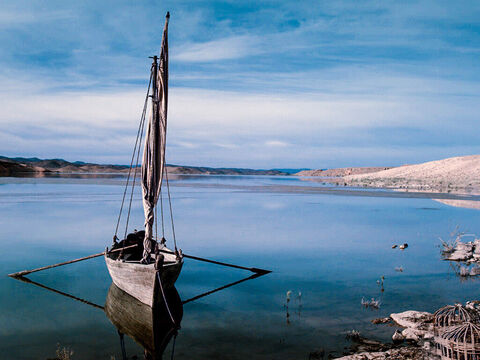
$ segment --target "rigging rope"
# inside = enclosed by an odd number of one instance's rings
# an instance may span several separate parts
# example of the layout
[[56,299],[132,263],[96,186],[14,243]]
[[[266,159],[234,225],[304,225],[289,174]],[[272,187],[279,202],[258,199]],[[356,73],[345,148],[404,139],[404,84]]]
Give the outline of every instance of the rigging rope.
[[175,346],[177,335],[177,333],[178,335],[177,330],[174,335],[174,338],[172,346],[171,359],[172,360],[174,359]]
[[141,127],[139,144],[138,149],[133,150],[135,155],[135,150],[137,150],[136,164],[135,165],[134,174],[132,184],[132,188],[131,192],[130,197],[128,212],[125,229],[124,238],[126,238],[127,234],[132,202],[135,185],[136,180],[136,176],[139,160],[139,155],[141,147],[141,143],[143,136],[143,131],[145,122],[146,112],[148,104],[148,99],[153,76],[153,72],[151,72],[150,79],[145,100],[143,109],[140,123]]
[[163,205],[163,195],[161,189],[160,190],[160,203],[161,213],[161,217],[162,223],[161,221],[162,227],[162,238],[166,237],[165,236],[164,218]]
[[117,330],[118,333],[120,337],[120,342],[121,346],[122,356],[123,360],[127,360],[126,350],[125,349],[124,334],[119,331],[121,330]]
[[154,208],[155,216],[155,239],[158,240],[157,224],[157,207]]
[[[115,238],[117,238],[118,230],[121,219],[127,191],[130,184],[130,180],[132,177],[132,167],[133,169],[133,178],[131,182],[131,189],[125,227],[124,238],[127,236],[129,222],[135,185],[136,183],[136,177],[139,164],[139,159],[144,130],[148,100],[152,83],[153,75],[153,71],[151,71],[149,83],[139,126],[130,164],[130,166],[124,191],[122,201],[115,232]],[[170,215],[175,251],[178,250],[177,246],[171,199],[171,194],[170,192],[168,175],[166,163],[164,161],[164,174],[166,182]],[[163,205],[163,196],[161,188],[160,191],[160,205],[162,225],[162,238],[166,237],[165,236],[164,212]],[[155,207],[155,236],[158,240],[157,206]],[[133,166],[135,157],[135,152],[136,154],[135,166]]]
[[[142,117],[140,121],[137,133],[136,139],[132,156],[129,169],[126,183],[122,199],[122,201],[120,209],[115,231],[115,238],[117,237],[119,225],[121,220],[122,212],[127,191],[130,179],[133,162],[135,157],[135,153],[137,148],[137,143],[139,147],[142,144],[139,144],[139,138],[141,131],[142,127],[142,123],[144,115],[144,111],[142,111]],[[147,91],[147,95],[146,97],[145,104],[148,100],[148,96],[150,89],[152,78],[152,74],[151,74]]]
[[164,291],[161,279],[160,272],[161,271],[157,271],[156,274],[158,279],[159,285],[161,291],[165,306],[168,312],[170,318],[174,326],[175,325],[176,327],[176,323],[168,305],[168,304]]
[[172,208],[170,191],[169,186],[168,174],[166,165],[164,165],[165,175],[165,180],[166,178],[168,196],[170,213],[172,229],[173,238],[174,240],[175,252],[177,252],[177,248],[175,230],[174,226],[173,213]]
[[[140,150],[141,147],[139,145],[137,152],[136,167],[135,165],[134,175],[132,183],[132,187],[130,196],[128,212],[125,228],[124,238],[126,238],[128,230],[129,218],[130,218],[131,208],[133,197],[136,179],[136,175],[138,167]],[[145,116],[143,116],[142,129],[142,133],[140,137],[140,143],[143,137],[143,132],[145,120]]]

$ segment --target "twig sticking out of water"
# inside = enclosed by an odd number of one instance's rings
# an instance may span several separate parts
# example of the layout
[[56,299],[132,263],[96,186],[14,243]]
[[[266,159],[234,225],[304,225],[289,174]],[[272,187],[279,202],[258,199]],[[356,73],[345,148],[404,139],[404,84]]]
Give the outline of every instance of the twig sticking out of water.
[[373,298],[372,298],[369,300],[365,300],[364,296],[363,298],[362,296],[361,304],[366,308],[379,309],[380,307],[380,303],[381,303],[379,299],[377,300]]
[[461,242],[461,239],[466,233],[462,231],[461,233],[459,230],[459,225],[457,225],[454,230],[450,233],[450,240],[444,241],[440,236],[439,238],[442,243],[443,249],[442,253],[445,255],[445,254],[449,254],[453,252],[458,244]]
[[385,277],[382,275],[380,279],[381,280],[377,280],[377,285],[381,286],[381,292],[384,292],[384,283]]
[[465,277],[470,276],[470,272],[468,268],[463,266],[460,266],[459,273],[460,276]]
[[349,340],[353,340],[355,341],[360,339],[361,337],[361,335],[359,331],[355,330],[352,330],[347,332],[346,337]]
[[69,347],[60,347],[60,344],[57,344],[57,346],[56,355],[59,360],[70,360],[72,357],[74,353]]

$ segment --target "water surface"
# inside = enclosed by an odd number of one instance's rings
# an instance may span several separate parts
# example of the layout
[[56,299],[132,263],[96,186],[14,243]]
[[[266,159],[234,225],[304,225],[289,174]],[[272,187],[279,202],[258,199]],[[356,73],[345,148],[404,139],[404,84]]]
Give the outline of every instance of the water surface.
[[[440,261],[439,237],[446,238],[457,225],[464,231],[480,233],[479,211],[449,206],[424,197],[374,196],[373,192],[351,193],[318,183],[301,181],[294,177],[240,176],[188,176],[172,178],[171,184],[177,239],[180,247],[187,253],[242,265],[270,269],[272,273],[237,285],[184,305],[184,315],[175,345],[175,359],[308,359],[310,352],[319,351],[340,355],[349,344],[345,339],[345,332],[356,328],[366,337],[388,341],[394,328],[369,323],[375,318],[410,309],[433,311],[446,304],[479,298],[477,281],[459,281],[448,262]],[[124,176],[106,177],[32,178],[0,178],[0,273],[5,274],[100,252],[111,243],[123,191]],[[101,310],[30,284],[0,275],[0,353],[2,359],[54,359],[57,346],[70,348],[74,351],[73,359],[122,359],[117,331]],[[29,275],[32,280],[100,305],[104,304],[111,281],[102,258],[90,260]],[[181,298],[185,299],[252,275],[247,272],[187,260],[176,286]],[[139,191],[134,198],[129,231],[143,226],[143,212]],[[128,357],[143,358],[143,349],[131,339],[125,338]],[[380,310],[363,309],[360,303],[362,298],[381,298]],[[409,243],[405,251],[391,249],[392,244]],[[385,278],[383,293],[377,282],[383,274]],[[169,343],[164,358],[169,358],[174,343]],[[290,301],[286,307],[286,292],[291,290]],[[397,266],[403,266],[404,273],[394,271]],[[171,243],[172,237],[169,231],[166,238]],[[287,191],[300,187],[305,191]]]

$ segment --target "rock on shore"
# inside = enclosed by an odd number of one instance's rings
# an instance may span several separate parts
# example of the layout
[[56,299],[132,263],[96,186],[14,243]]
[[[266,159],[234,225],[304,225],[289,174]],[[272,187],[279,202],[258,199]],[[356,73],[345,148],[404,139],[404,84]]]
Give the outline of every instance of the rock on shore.
[[400,326],[405,328],[402,333],[406,340],[417,341],[421,339],[429,339],[434,337],[433,330],[433,315],[427,312],[413,311],[412,310],[399,313],[394,313],[390,315],[393,321]]
[[[373,347],[366,351],[361,349],[354,354],[338,358],[344,360],[377,360],[394,359],[398,360],[409,359],[432,359],[431,346],[430,342],[434,339],[433,326],[433,313],[423,312],[410,310],[400,313],[394,313],[389,316],[398,326],[405,328],[401,333],[402,340],[406,340],[408,345],[398,344],[402,341],[397,341],[392,344],[384,344],[380,347]],[[396,329],[395,334],[399,337],[399,331]],[[382,321],[379,323],[385,323]]]
[[423,349],[418,347],[413,347],[402,347],[379,352],[364,352],[346,356],[337,359],[340,360],[382,360],[391,359],[400,360],[415,359],[420,360],[427,359],[431,359],[430,355]]

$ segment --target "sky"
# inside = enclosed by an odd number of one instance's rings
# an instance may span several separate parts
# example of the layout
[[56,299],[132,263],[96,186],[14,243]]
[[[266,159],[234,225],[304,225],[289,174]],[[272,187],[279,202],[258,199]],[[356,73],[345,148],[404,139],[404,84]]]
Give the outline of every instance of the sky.
[[170,73],[167,163],[219,167],[282,168],[324,168],[354,166],[391,166],[480,153],[479,115],[480,111],[480,1],[307,1],[303,0],[265,1],[166,0],[108,1],[12,1],[0,0],[0,154],[121,164],[129,164],[149,77],[150,55],[158,54],[166,10],[171,12],[169,32],[170,54]]

